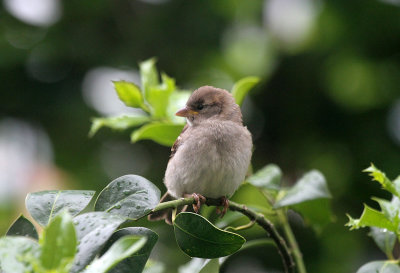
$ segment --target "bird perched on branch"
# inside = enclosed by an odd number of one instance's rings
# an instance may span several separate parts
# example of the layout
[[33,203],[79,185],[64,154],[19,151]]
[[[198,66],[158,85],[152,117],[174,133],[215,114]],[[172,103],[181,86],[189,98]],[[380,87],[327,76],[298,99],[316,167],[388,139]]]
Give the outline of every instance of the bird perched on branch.
[[[228,205],[227,199],[235,192],[244,179],[250,163],[252,151],[252,141],[251,134],[243,124],[241,111],[234,98],[228,91],[210,86],[203,86],[193,92],[183,109],[179,110],[175,115],[187,118],[187,123],[171,149],[171,156],[166,171],[164,181],[168,192],[162,197],[160,202],[163,202],[192,195],[197,202],[192,206],[197,213],[206,197],[213,198],[221,198],[224,207],[222,215],[226,212]],[[160,211],[150,215],[148,220],[155,220],[166,219],[166,222],[171,223],[171,214],[167,211]]]

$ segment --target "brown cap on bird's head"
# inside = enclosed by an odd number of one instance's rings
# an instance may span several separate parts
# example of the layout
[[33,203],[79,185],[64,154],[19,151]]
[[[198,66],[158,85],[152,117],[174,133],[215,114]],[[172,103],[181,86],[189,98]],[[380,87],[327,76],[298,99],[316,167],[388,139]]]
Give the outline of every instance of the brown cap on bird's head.
[[210,118],[232,121],[242,123],[242,115],[240,109],[232,95],[226,90],[209,86],[203,86],[194,91],[187,102],[186,107],[178,111],[176,115],[188,118],[190,122],[197,123]]

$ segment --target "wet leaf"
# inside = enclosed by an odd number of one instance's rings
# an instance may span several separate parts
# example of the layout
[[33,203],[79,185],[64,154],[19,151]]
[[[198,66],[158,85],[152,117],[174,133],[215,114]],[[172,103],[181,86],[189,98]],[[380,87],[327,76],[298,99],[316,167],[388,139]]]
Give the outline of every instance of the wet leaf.
[[46,226],[52,218],[65,209],[68,209],[68,211],[72,216],[76,215],[84,209],[89,203],[93,196],[95,192],[93,191],[67,190],[64,191],[60,190],[54,190],[50,191],[44,191],[32,193],[29,193],[26,198],[26,207],[29,212],[34,219],[42,226]]
[[74,264],[71,270],[72,273],[79,272],[86,267],[101,250],[105,244],[120,225],[125,222],[126,218],[116,215],[104,212],[90,212],[78,216],[73,219],[79,242],[78,249],[74,262]]
[[20,215],[11,226],[5,235],[10,236],[21,236],[30,237],[37,240],[38,238],[38,234],[36,229],[32,223],[26,218],[22,215]]
[[379,248],[385,253],[387,257],[391,257],[392,253],[396,240],[396,235],[394,232],[388,231],[389,230],[373,227],[371,227],[369,235],[371,236]]
[[97,211],[104,211],[124,216],[131,219],[137,219],[145,215],[155,207],[159,203],[160,197],[160,191],[155,185],[148,180],[138,175],[125,175],[114,180],[103,189],[96,200],[95,209]]
[[17,272],[15,273],[24,272],[32,272],[32,267],[31,260],[38,258],[40,253],[40,248],[39,244],[35,241],[27,237],[15,236],[8,236],[0,238],[0,261],[1,269],[5,272]]
[[[114,272],[109,270],[111,269],[117,264],[121,261],[129,257],[140,250],[145,244],[147,239],[143,237],[129,235],[121,238],[112,245],[107,251],[107,252],[88,266],[84,273],[97,273]],[[122,272],[134,272],[132,271],[119,271]]]
[[114,268],[109,271],[111,273],[122,273],[126,272],[133,273],[141,273],[143,270],[152,250],[156,243],[158,239],[158,235],[151,230],[143,227],[129,227],[118,230],[114,233],[106,244],[102,251],[103,254],[105,252],[113,246],[115,242],[124,237],[133,235],[146,238],[146,242],[142,248],[135,253],[126,258],[118,263]]

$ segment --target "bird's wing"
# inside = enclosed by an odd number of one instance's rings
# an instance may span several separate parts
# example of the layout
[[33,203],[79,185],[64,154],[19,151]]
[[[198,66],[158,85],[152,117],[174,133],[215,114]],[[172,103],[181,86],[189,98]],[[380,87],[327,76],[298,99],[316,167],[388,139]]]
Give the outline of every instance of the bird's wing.
[[171,160],[173,156],[174,156],[182,142],[183,135],[184,133],[187,129],[189,127],[187,123],[182,130],[180,134],[174,143],[171,149],[171,153],[170,158]]

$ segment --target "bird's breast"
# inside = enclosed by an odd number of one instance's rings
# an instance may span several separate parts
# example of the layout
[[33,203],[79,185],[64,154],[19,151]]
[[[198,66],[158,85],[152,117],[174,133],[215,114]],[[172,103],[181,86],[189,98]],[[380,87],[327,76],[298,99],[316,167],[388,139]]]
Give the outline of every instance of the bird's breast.
[[232,194],[243,180],[250,162],[252,144],[250,134],[245,127],[237,125],[232,122],[223,124],[214,122],[204,126],[189,127],[190,137],[186,138],[168,165],[165,180],[168,190],[174,189],[178,198],[184,194],[199,193],[205,196],[216,198]]

